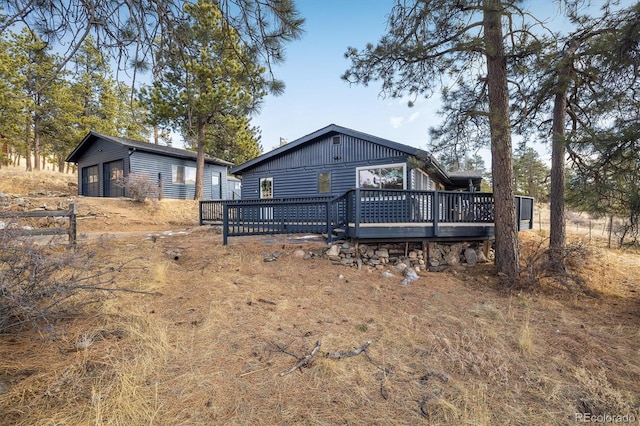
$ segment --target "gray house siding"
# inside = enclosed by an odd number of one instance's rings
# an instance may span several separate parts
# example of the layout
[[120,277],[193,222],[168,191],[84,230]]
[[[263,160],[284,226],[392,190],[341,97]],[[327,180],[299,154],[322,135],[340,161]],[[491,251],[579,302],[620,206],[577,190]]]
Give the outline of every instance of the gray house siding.
[[[371,165],[406,163],[408,155],[397,150],[343,134],[338,134],[325,137],[316,142],[285,153],[278,157],[258,165],[243,173],[242,199],[259,199],[259,182],[261,178],[273,177],[274,198],[282,198],[325,195],[336,196],[356,187],[356,168]],[[331,193],[319,193],[318,186],[318,174],[331,172]],[[410,170],[407,166],[407,184],[410,182]]]
[[[284,198],[314,196],[337,196],[359,186],[358,177],[369,186],[412,190],[441,189],[449,188],[459,190],[467,189],[467,175],[463,174],[459,180],[464,181],[462,186],[453,182],[448,174],[432,155],[422,150],[332,124],[231,169],[231,172],[243,177],[242,199],[260,199],[260,179],[270,178],[272,182],[272,193],[274,198]],[[384,178],[376,171],[368,170],[358,171],[359,168],[366,168],[388,165],[403,165],[404,177],[401,187],[397,172],[386,170]],[[330,192],[319,192],[319,177],[320,173],[330,173]],[[415,170],[419,170],[420,176],[416,175]]]
[[269,161],[252,168],[252,172],[257,172],[273,170],[282,170],[290,168],[321,166],[332,168],[338,166],[355,162],[360,162],[364,159],[374,160],[378,159],[400,157],[406,158],[406,154],[399,151],[363,140],[345,135],[334,135],[340,138],[340,144],[333,144],[333,136],[320,139],[316,142],[285,153]]
[[[69,156],[66,161],[76,163],[78,168],[78,181],[79,195],[103,197],[129,196],[117,183],[120,177],[125,177],[133,173],[145,174],[153,182],[162,186],[162,194],[164,198],[187,199],[194,197],[195,187],[194,183],[175,183],[172,178],[174,165],[192,169],[193,173],[187,177],[195,179],[196,154],[190,151],[168,147],[160,146],[122,138],[101,135],[91,131]],[[203,182],[203,199],[226,199],[229,190],[227,181],[229,161],[207,158],[205,162]]]
[[[304,167],[266,170],[259,171],[253,170],[244,173],[242,183],[242,199],[254,199],[259,198],[259,183],[261,178],[273,177],[273,184],[274,198],[284,198],[308,196],[336,196],[356,187],[356,167],[406,163],[406,157],[389,157],[377,159],[370,159],[356,162],[326,165],[320,165]],[[331,173],[331,193],[319,193],[318,184],[318,174],[327,172]],[[410,174],[408,166],[406,174]],[[405,175],[405,179],[410,178]]]
[[[123,160],[123,170],[126,176],[129,172],[129,164],[127,160],[128,154],[128,150],[124,146],[105,140],[99,139],[87,149],[82,161],[78,163],[78,186],[80,195],[85,195],[82,191],[83,187],[82,176],[83,178],[82,170],[88,167],[97,166],[98,174],[98,196],[103,197],[109,195],[104,192],[105,187],[104,183],[107,178],[105,175],[105,164],[120,160]],[[120,191],[120,195],[124,195],[124,191]]]
[[[181,184],[172,182],[172,166],[180,166],[196,168],[196,162],[184,159],[160,156],[147,152],[135,151],[130,157],[131,170],[135,170],[136,173],[142,173],[147,175],[151,181],[161,182],[163,197],[167,198],[184,199],[191,199],[194,197],[195,185],[191,184]],[[227,167],[210,164],[205,164],[203,183],[204,199],[222,199],[227,192]],[[220,187],[214,193],[214,189],[212,185],[212,177],[215,173],[219,175]]]

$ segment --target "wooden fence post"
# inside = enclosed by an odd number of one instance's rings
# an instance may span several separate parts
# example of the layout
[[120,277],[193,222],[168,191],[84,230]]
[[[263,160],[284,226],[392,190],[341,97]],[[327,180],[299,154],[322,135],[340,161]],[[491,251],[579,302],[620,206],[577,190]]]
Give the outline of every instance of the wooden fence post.
[[75,245],[77,241],[77,210],[75,204],[70,204],[68,218],[69,216],[69,244]]

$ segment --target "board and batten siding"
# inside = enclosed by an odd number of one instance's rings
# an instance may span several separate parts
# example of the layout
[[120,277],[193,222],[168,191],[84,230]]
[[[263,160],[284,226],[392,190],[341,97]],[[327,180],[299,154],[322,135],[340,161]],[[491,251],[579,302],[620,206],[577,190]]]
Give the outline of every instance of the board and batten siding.
[[[360,162],[364,159],[372,160],[397,157],[405,155],[399,151],[377,144],[357,138],[345,135],[336,135],[327,137],[285,153],[262,164],[259,164],[252,168],[251,173],[292,168],[316,166],[331,166],[354,162]],[[339,144],[333,144],[333,136],[341,138]]]
[[[176,184],[172,183],[172,165],[196,168],[196,162],[192,160],[163,156],[151,153],[140,151],[134,151],[130,157],[131,170],[137,173],[147,174],[150,180],[156,182],[161,179],[163,193],[163,197],[175,199],[193,199],[195,191],[195,185],[191,184]],[[204,199],[212,199],[212,187],[211,185],[213,173],[219,173],[222,194],[227,194],[227,171],[226,167],[218,165],[205,163],[203,183],[203,195]],[[220,199],[218,195],[215,199]]]
[[[273,198],[284,198],[308,196],[336,196],[356,187],[356,167],[406,163],[406,158],[400,157],[374,160],[321,166],[293,168],[280,170],[271,170],[267,172],[247,172],[243,174],[242,189],[242,199],[259,199],[259,182],[261,178],[273,177]],[[325,172],[331,173],[331,193],[318,193],[318,175]]]

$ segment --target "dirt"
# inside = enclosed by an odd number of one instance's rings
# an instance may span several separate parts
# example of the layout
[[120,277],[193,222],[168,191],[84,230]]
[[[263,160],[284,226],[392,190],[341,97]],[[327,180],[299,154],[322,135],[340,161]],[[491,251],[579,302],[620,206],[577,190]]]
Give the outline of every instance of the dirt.
[[[638,294],[640,267],[637,253],[605,250],[593,243],[585,259],[574,259],[574,269],[600,297],[590,297],[550,281],[535,292],[511,291],[500,282],[491,264],[452,268],[443,273],[420,272],[420,278],[405,287],[398,272],[387,278],[379,271],[335,266],[319,256],[304,260],[295,256],[296,250],[318,254],[326,246],[322,239],[285,236],[231,238],[225,247],[216,228],[197,226],[197,203],[165,200],[156,205],[135,203],[125,199],[95,199],[65,195],[78,205],[80,246],[103,260],[102,267],[128,262],[114,277],[122,290],[82,317],[59,319],[50,335],[27,331],[0,337],[0,424],[130,424],[134,425],[265,424],[354,425],[475,424],[573,424],[578,413],[640,417],[640,298]],[[523,256],[532,256],[544,240],[544,232],[530,231],[520,234]],[[349,353],[368,343],[367,350],[350,357],[331,359],[327,353]]]

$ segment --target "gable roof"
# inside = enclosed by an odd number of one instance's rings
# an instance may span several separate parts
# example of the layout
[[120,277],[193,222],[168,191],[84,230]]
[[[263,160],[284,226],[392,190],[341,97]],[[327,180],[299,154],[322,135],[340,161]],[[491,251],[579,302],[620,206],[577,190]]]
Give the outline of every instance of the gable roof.
[[423,150],[382,138],[334,124],[331,124],[327,126],[307,135],[286,144],[240,165],[231,168],[230,174],[241,174],[247,170],[286,153],[312,143],[320,139],[328,137],[335,134],[342,134],[364,140],[396,150],[424,161],[424,169],[436,174],[446,183],[450,183],[448,175],[434,157],[429,153]]
[[[170,157],[188,159],[193,160],[197,160],[197,153],[193,151],[161,145],[154,144],[121,137],[104,135],[91,130],[69,155],[65,161],[70,162],[77,163],[84,152],[98,138],[106,140],[136,150],[153,153]],[[216,164],[226,166],[233,166],[233,163],[213,157],[205,157],[205,163]]]

